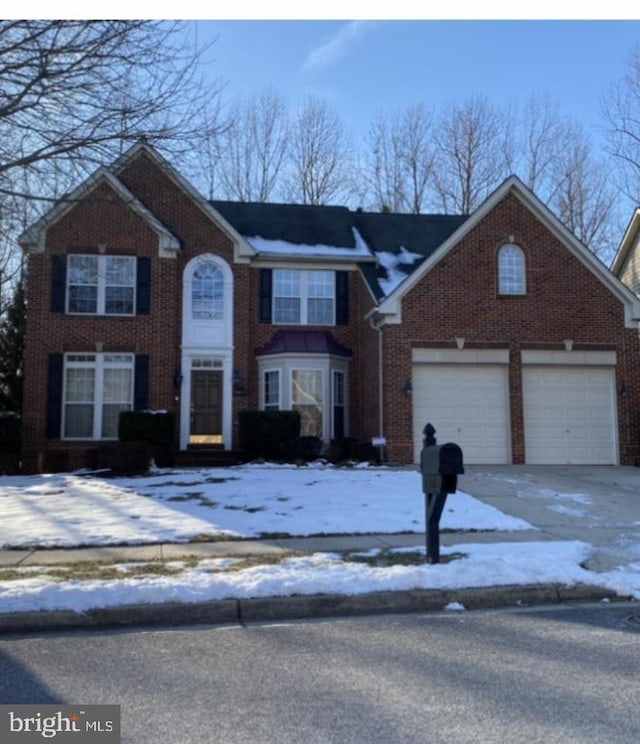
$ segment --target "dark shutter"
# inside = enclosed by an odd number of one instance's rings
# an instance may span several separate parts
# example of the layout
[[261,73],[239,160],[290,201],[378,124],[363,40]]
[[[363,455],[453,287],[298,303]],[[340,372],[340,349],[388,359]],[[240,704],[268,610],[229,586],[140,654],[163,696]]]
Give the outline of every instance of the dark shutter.
[[137,276],[136,299],[136,315],[150,314],[151,290],[151,260],[147,257],[137,257]]
[[52,260],[51,287],[51,312],[60,313],[64,313],[66,309],[65,307],[66,283],[66,255],[53,255]]
[[260,323],[272,323],[272,269],[260,269]]
[[63,359],[63,353],[49,354],[48,364],[46,434],[47,438],[61,438],[62,411],[63,369],[64,364]]
[[336,271],[335,282],[336,280],[336,325],[347,325],[349,321],[348,282],[349,276],[347,271]]
[[134,393],[134,399],[133,404],[134,410],[147,410],[149,407],[149,355],[136,355],[135,360]]

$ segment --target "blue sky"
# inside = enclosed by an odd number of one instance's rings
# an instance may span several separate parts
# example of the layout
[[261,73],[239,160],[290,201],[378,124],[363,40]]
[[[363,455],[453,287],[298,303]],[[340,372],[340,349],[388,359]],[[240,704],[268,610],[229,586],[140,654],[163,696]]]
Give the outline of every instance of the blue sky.
[[483,95],[496,104],[524,102],[531,94],[547,94],[560,105],[560,111],[583,123],[597,138],[601,97],[614,80],[623,74],[627,58],[635,46],[640,44],[640,21],[527,21],[523,20],[385,21],[228,21],[210,20],[197,22],[200,40],[217,39],[212,51],[211,74],[226,81],[226,97],[257,92],[270,87],[282,94],[292,108],[311,95],[323,98],[335,108],[356,137],[364,137],[376,113],[393,113],[420,101],[439,110],[448,101],[461,101],[472,95]]

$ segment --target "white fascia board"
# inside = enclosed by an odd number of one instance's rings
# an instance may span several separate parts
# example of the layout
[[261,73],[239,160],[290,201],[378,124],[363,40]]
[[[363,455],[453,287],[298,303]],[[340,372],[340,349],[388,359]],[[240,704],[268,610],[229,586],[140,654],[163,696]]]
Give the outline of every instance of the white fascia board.
[[180,248],[179,241],[108,169],[101,167],[70,194],[66,196],[55,206],[22,234],[18,240],[23,249],[35,253],[43,253],[45,248],[47,230],[89,195],[99,185],[104,182],[135,212],[145,221],[158,236],[158,252],[161,257],[175,257]]
[[204,214],[231,239],[234,245],[234,259],[236,263],[248,263],[251,257],[255,256],[256,252],[252,247],[220,213],[196,190],[189,181],[182,176],[156,149],[145,143],[138,143],[132,147],[113,164],[112,168],[116,173],[121,170],[142,151],[150,157],[185,194],[189,196]]

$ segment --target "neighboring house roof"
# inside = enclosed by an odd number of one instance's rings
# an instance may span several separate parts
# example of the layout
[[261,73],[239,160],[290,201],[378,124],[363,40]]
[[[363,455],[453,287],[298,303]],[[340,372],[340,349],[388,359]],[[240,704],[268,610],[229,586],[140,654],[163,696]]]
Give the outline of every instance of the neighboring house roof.
[[629,262],[634,259],[634,254],[638,251],[640,228],[640,207],[637,207],[634,212],[625,231],[615,256],[611,265],[611,270],[616,276],[620,277],[625,270]]
[[256,356],[263,356],[277,354],[289,354],[302,353],[323,354],[348,357],[352,356],[352,352],[339,343],[329,331],[287,330],[278,330],[270,341],[256,350]]

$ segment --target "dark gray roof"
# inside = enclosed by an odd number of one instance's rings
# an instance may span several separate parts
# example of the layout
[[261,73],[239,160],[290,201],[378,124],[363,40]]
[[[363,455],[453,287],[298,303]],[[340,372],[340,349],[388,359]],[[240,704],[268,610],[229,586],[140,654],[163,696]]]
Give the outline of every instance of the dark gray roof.
[[347,207],[245,202],[211,201],[212,206],[244,237],[260,237],[270,240],[281,240],[292,244],[309,245],[321,245],[341,247],[356,247],[352,229],[353,223],[352,213]]
[[[399,263],[395,269],[409,275],[449,237],[467,218],[462,215],[379,213],[350,210],[346,207],[221,201],[211,201],[212,206],[245,238],[259,237],[270,240],[280,240],[301,247],[300,256],[304,256],[306,250],[302,247],[319,245],[344,249],[357,247],[353,229],[357,230],[374,256],[380,253],[400,254],[402,249],[422,257],[410,263]],[[361,263],[360,268],[376,299],[380,300],[385,293],[379,282],[389,278],[387,270],[380,265]]]

